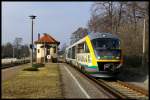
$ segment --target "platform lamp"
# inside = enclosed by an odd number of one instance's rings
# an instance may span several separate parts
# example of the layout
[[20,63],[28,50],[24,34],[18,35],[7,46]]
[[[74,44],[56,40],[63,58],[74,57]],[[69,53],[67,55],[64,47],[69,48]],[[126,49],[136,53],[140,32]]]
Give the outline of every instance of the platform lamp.
[[142,59],[142,65],[144,68],[145,64],[145,59],[146,61],[145,56],[145,35],[146,31],[145,33],[146,29],[146,23],[145,19],[146,21],[145,17],[137,16],[136,17],[140,18],[138,19],[143,19],[143,49],[142,54],[143,52]]
[[30,44],[31,52],[31,66],[33,66],[33,20],[37,17],[33,15],[30,15],[32,16],[28,16],[31,18],[32,22],[31,35],[31,46]]

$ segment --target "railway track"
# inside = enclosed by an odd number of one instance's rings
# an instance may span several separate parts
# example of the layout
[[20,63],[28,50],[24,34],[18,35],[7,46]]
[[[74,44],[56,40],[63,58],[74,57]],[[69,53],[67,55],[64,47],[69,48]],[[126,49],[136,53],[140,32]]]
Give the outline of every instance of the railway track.
[[98,79],[94,78],[91,77],[86,74],[83,74],[83,72],[81,72],[78,68],[74,67],[72,68],[74,68],[82,73],[82,75],[87,77],[87,78],[91,80],[97,84],[102,87],[107,91],[113,95],[117,98],[126,99],[149,99],[149,95],[148,91],[138,86],[124,82],[123,81],[115,80],[111,81],[111,80]]
[[98,84],[104,88],[112,94],[116,96],[117,98],[128,99],[149,99],[149,96],[148,91],[147,91],[140,87],[133,85],[120,81],[107,81],[100,79],[91,79],[94,81]]

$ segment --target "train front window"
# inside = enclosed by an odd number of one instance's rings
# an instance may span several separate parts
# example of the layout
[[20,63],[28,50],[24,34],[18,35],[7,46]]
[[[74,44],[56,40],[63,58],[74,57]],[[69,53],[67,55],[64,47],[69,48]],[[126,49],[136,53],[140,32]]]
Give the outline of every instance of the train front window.
[[94,49],[115,49],[119,48],[119,40],[118,39],[110,38],[96,38],[98,39],[94,39],[91,41]]
[[119,50],[119,46],[120,44],[118,39],[110,38],[97,38],[99,39],[94,39],[91,41],[94,49],[95,54],[97,59],[120,59],[121,50]]

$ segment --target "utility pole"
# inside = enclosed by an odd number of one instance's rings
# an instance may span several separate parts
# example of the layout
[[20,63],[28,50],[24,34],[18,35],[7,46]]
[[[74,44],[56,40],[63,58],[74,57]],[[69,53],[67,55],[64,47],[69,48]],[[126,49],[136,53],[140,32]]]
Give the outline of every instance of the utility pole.
[[32,32],[31,37],[31,66],[33,66],[33,18],[34,20],[36,16],[32,15],[28,17],[32,18],[31,19],[32,21],[32,25],[31,34]]
[[45,40],[44,42],[44,65],[45,63]]
[[14,57],[14,53],[15,55],[14,49],[14,45],[13,48],[13,59]]
[[146,24],[145,19],[144,17],[143,24],[143,51],[142,62],[143,68],[145,65],[145,28]]
[[145,35],[146,31],[145,33],[146,29],[146,20],[145,16],[143,17],[139,16],[135,16],[141,19],[143,19],[143,34],[142,32],[143,39],[142,46],[143,44],[142,57],[142,66],[145,67],[145,61],[146,63],[145,59],[146,61],[145,54]]

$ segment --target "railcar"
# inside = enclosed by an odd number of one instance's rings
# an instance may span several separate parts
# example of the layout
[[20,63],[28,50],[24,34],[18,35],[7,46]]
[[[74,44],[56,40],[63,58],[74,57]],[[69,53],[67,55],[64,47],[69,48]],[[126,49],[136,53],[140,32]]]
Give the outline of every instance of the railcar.
[[73,66],[77,67],[85,73],[93,77],[114,77],[121,67],[123,63],[123,60],[122,51],[120,47],[120,41],[119,37],[110,33],[104,33],[94,32],[96,33],[91,33],[86,36],[73,44],[66,48],[65,55],[66,62],[73,65]]

